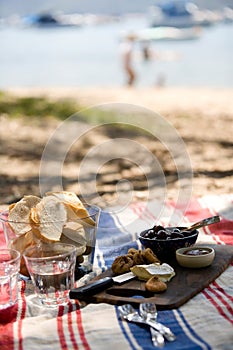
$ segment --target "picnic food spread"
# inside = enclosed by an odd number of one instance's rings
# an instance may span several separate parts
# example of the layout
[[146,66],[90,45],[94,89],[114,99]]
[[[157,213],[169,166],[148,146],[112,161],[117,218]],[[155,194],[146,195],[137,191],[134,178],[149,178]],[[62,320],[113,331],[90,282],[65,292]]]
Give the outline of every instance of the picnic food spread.
[[[112,265],[112,272],[117,275],[131,271],[140,280],[145,281],[145,289],[154,293],[160,293],[166,291],[167,287],[166,283],[176,274],[173,268],[166,263],[175,255],[175,251],[182,247],[192,246],[195,242],[199,232],[191,227],[196,226],[200,227],[219,221],[219,217],[215,216],[207,219],[202,220],[194,225],[190,226],[190,231],[188,228],[170,227],[164,227],[160,225],[155,225],[151,228],[142,232],[139,236],[139,238],[145,249],[143,250],[129,249],[127,254],[118,256],[114,261]],[[195,248],[185,250],[184,254],[188,256],[200,256],[208,254],[210,250],[203,248]],[[212,260],[208,260],[208,262],[192,264],[192,267],[199,267],[211,265]],[[180,264],[185,267],[187,265],[180,263]],[[180,241],[177,245],[176,241]],[[165,262],[161,265],[161,261]]]
[[[36,196],[24,196],[20,201],[9,206],[8,222],[17,237],[11,242],[11,247],[16,249],[22,253],[29,247],[37,244],[40,242],[50,244],[54,242],[58,242],[74,244],[77,248],[77,263],[82,263],[83,259],[83,255],[90,253],[92,248],[88,246],[87,239],[85,232],[85,225],[95,225],[94,221],[90,218],[87,210],[75,193],[64,191],[59,192],[47,192],[44,197],[40,198]],[[138,280],[145,282],[145,289],[154,293],[160,293],[167,290],[167,283],[176,274],[173,268],[166,263],[162,263],[152,249],[145,247],[144,251],[133,248],[128,249],[127,254],[117,256],[111,265],[113,274],[120,275],[131,271],[135,275]],[[171,240],[184,237],[191,234],[182,229],[182,233],[179,228],[165,228],[159,225],[155,225],[152,229],[148,229],[142,233],[142,237],[154,240]],[[205,254],[205,250],[192,249],[186,252],[188,255]],[[25,275],[29,275],[23,259],[21,259],[21,267],[20,272]]]
[[146,281],[145,288],[149,291],[156,293],[164,292],[167,288],[166,282],[170,280],[175,274],[174,269],[169,265],[165,263],[161,264],[160,265],[160,261],[150,248],[146,248],[145,250],[138,250],[131,247],[128,251],[127,255],[123,255],[119,256],[113,261],[112,268],[113,273],[119,275],[131,271],[139,280]]
[[[122,274],[131,271],[139,280],[146,281],[145,285],[145,289],[154,293],[163,292],[168,288],[166,284],[175,274],[174,270],[170,265],[166,264],[175,257],[175,252],[181,247],[193,246],[196,241],[199,232],[194,228],[205,226],[219,221],[219,216],[214,216],[200,221],[192,225],[188,228],[182,227],[164,227],[160,225],[154,225],[153,227],[141,232],[138,237],[145,249],[141,250],[129,249],[127,254],[119,256],[115,259],[112,265],[112,270],[114,274]],[[209,249],[193,247],[195,248],[185,250],[185,254],[188,256],[202,256],[209,253]],[[214,254],[212,254],[212,260],[208,259],[208,261],[193,263],[191,267],[204,267],[210,265],[214,258]],[[180,263],[180,265],[186,267],[185,264]]]

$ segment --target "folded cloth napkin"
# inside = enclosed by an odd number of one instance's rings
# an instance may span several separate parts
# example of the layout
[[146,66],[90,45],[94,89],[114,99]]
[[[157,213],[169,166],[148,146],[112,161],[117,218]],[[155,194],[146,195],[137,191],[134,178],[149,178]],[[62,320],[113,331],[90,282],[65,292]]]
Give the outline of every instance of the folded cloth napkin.
[[[0,349],[31,349],[102,349],[153,349],[149,329],[120,320],[117,307],[101,303],[85,305],[73,300],[67,305],[51,309],[42,307],[33,292],[31,282],[19,281],[20,295],[18,304],[6,310],[0,311]],[[198,241],[219,244],[233,244],[233,195],[223,195],[221,196],[207,196],[200,198],[192,199],[186,208],[177,207],[176,203],[168,202],[162,205],[157,201],[135,203],[124,209],[112,208],[101,213],[95,255],[95,274],[100,273],[110,267],[112,262],[117,255],[126,253],[129,247],[141,248],[136,236],[139,232],[157,223],[165,225],[171,224],[171,216],[175,225],[191,223],[212,215],[220,215],[221,222],[204,228],[200,230]],[[176,342],[165,344],[168,349],[231,349],[233,342],[233,287],[232,282],[233,264],[231,264],[224,273],[200,293],[178,309],[159,311],[157,319],[170,327],[177,336]],[[0,245],[4,243],[2,230],[0,232]],[[93,272],[80,283],[93,277]]]

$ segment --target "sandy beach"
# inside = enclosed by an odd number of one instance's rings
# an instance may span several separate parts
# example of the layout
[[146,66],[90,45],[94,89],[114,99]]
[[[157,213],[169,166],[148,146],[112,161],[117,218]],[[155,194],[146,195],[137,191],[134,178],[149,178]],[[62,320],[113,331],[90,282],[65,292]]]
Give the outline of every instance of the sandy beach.
[[82,105],[89,107],[100,104],[107,103],[128,103],[141,105],[154,111],[163,114],[167,114],[180,112],[195,113],[211,116],[226,114],[232,116],[233,112],[232,104],[233,89],[203,88],[190,88],[186,87],[180,88],[135,88],[121,87],[117,88],[113,87],[103,87],[63,88],[52,87],[50,88],[17,88],[6,89],[5,91],[18,96],[47,96],[54,99],[63,98],[71,98],[76,100]]
[[[15,97],[44,96],[54,101],[61,99],[71,99],[77,102],[79,106],[90,108],[98,105],[115,103],[137,105],[158,113],[177,131],[183,141],[191,162],[193,178],[191,187],[193,197],[208,194],[232,193],[233,187],[233,172],[232,168],[233,144],[232,140],[233,126],[233,89],[153,88],[91,88],[15,88],[4,91]],[[53,133],[62,122],[52,119],[31,119],[25,118],[11,119],[7,114],[2,114],[0,135],[1,145],[0,159],[1,163],[0,177],[1,183],[0,196],[0,204],[7,204],[19,199],[26,194],[39,194],[39,173],[41,157],[45,146]],[[136,152],[129,148],[126,153],[125,159],[118,161],[113,159],[101,164],[101,160],[94,165],[89,161],[86,174],[82,173],[82,194],[86,195],[86,199],[93,203],[101,201],[103,206],[118,204],[119,193],[128,196],[129,192],[133,193],[133,200],[148,200],[148,193],[147,180],[158,176],[149,169],[141,167],[140,149]],[[72,190],[79,194],[81,185],[77,181],[77,172],[82,161],[91,149],[117,137],[122,137],[122,130],[114,130],[114,135],[103,127],[87,133],[70,151],[63,168],[63,185],[66,190]],[[166,195],[167,199],[176,199],[181,188],[177,176],[176,164],[170,159],[169,151],[164,149],[159,141],[136,132],[127,134],[124,130],[124,138],[132,139],[150,151],[155,157],[159,164],[165,179]],[[149,189],[151,199],[161,196],[161,183],[152,182]],[[89,174],[96,172],[95,180],[91,186]],[[123,179],[130,183],[131,187],[125,187]],[[119,152],[124,147],[118,143]],[[133,153],[135,158],[131,159]]]

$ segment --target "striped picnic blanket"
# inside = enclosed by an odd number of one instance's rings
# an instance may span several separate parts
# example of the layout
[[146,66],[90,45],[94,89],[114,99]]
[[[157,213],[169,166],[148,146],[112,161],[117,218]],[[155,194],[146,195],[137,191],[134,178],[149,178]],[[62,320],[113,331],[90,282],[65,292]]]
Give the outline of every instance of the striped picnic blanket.
[[[18,304],[4,311],[0,311],[0,349],[19,349],[29,350],[38,349],[42,350],[57,349],[121,349],[153,349],[149,330],[139,325],[125,322],[120,319],[117,307],[103,303],[84,305],[73,299],[68,305],[51,309],[42,307],[33,292],[32,285],[28,282],[20,281],[20,296]],[[217,215],[221,215],[221,222],[207,227],[200,230],[198,241],[219,244],[233,244],[233,195],[223,195],[221,196],[209,196],[192,199],[187,208],[177,208],[173,202],[168,202],[163,205],[162,215],[158,216],[158,212],[161,208],[157,201],[135,203],[126,208],[112,208],[101,213],[95,255],[95,272],[83,278],[77,285],[83,284],[95,274],[98,274],[110,267],[112,262],[117,255],[125,253],[129,247],[140,247],[137,237],[138,233],[158,222],[162,224],[171,224],[170,219],[172,215],[174,224],[183,224],[192,223],[206,217]],[[218,278],[200,293],[178,309],[158,311],[158,320],[171,328],[177,337],[176,342],[166,342],[165,349],[210,349],[229,350],[233,348],[233,263]],[[3,234],[0,230],[1,243],[3,244]]]

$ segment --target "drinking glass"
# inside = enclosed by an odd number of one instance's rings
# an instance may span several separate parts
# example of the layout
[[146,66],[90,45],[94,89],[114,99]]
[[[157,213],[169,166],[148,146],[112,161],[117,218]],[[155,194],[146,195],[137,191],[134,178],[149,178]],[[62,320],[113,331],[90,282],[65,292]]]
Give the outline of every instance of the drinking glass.
[[11,249],[0,249],[0,309],[4,309],[17,303],[18,299],[18,276],[20,264],[20,254],[18,251]]
[[[83,219],[79,220],[79,223],[83,225],[83,228],[85,232],[86,245],[86,249],[84,253],[83,254],[83,260],[80,264],[84,272],[84,273],[88,273],[92,271],[93,271],[95,253],[96,241],[96,237],[98,226],[100,214],[101,209],[97,206],[89,205],[86,204],[85,206],[89,214],[89,216],[85,219],[85,223],[83,223]],[[94,223],[93,225],[89,223],[89,218]]]
[[[60,239],[60,243],[75,245],[77,248],[77,274],[76,279],[80,278],[83,274],[91,272],[93,269],[97,231],[99,218],[101,209],[96,206],[83,203],[88,213],[87,216],[79,219],[77,215],[71,216],[67,219],[66,227]],[[0,220],[2,224],[6,242],[8,247],[18,250],[22,255],[27,248],[33,246],[40,244],[41,240],[36,234],[32,233],[39,228],[31,222],[31,230],[25,234],[17,236],[11,226],[11,223],[8,219],[8,212],[5,212],[0,215]],[[24,259],[21,259],[20,276],[24,278],[24,277],[29,275],[25,263]],[[25,222],[17,222],[18,227],[25,227]]]
[[49,307],[53,307],[62,304],[66,304],[69,300],[69,290],[73,288],[74,284],[74,274],[76,259],[76,247],[73,245],[61,243],[55,243],[45,244],[41,243],[41,244],[26,249],[23,255],[29,273],[33,283],[35,292],[39,298],[42,304]]

